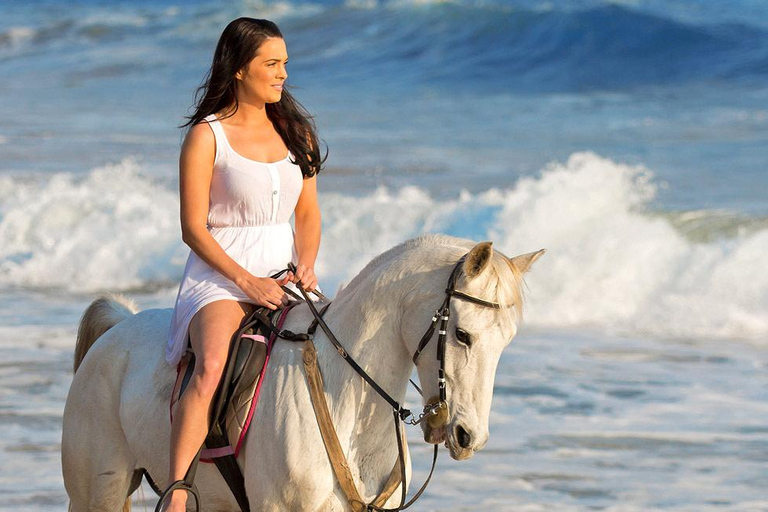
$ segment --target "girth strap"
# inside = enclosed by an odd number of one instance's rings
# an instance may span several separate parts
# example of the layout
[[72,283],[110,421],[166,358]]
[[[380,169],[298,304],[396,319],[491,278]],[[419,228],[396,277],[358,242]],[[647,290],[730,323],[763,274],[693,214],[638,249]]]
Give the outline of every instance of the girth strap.
[[[334,473],[348,501],[353,512],[366,512],[370,508],[364,502],[357,489],[347,460],[344,454],[334,428],[325,398],[322,377],[317,364],[317,356],[315,347],[311,339],[307,339],[304,343],[303,350],[303,360],[306,378],[314,411],[325,447]],[[383,489],[371,504],[380,508],[391,496],[399,484],[405,487],[402,475],[402,468],[401,457],[398,458]],[[402,454],[402,438],[398,436],[401,443],[400,449]]]

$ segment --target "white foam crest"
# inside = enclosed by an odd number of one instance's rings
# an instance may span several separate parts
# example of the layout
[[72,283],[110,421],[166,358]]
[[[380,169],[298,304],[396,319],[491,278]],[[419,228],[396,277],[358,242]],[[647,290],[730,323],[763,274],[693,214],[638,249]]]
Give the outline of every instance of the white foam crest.
[[416,187],[406,187],[393,194],[382,186],[369,196],[359,198],[337,193],[321,194],[323,225],[321,258],[316,265],[318,275],[329,276],[334,282],[343,279],[350,279],[360,271],[370,259],[408,238],[420,234],[433,203],[428,193]]
[[382,186],[369,195],[362,197],[355,197],[340,193],[322,193],[320,197],[323,220],[322,245],[315,271],[331,284],[350,280],[374,257],[404,241],[424,233],[445,233],[473,239],[483,239],[494,219],[493,213],[503,206],[506,197],[500,190],[493,189],[474,195],[464,191],[456,199],[443,199],[436,201],[427,190],[412,185],[393,192]]
[[135,161],[127,158],[118,164],[95,169],[83,177],[62,173],[49,176],[46,181],[5,176],[0,178],[0,286],[59,287],[74,291],[143,287],[148,283],[166,283],[178,279],[178,268],[186,253],[180,239],[178,224],[178,199],[175,193],[141,175]]
[[480,194],[462,193],[458,199],[435,201],[427,191],[411,186],[396,192],[381,188],[368,197],[356,198],[338,194],[325,194],[323,200],[324,231],[318,273],[330,282],[350,279],[374,256],[400,242],[424,232],[442,232],[479,241],[488,239],[509,256],[544,248],[549,250],[528,276],[526,321],[535,325],[563,327],[594,327],[622,333],[648,333],[665,337],[720,337],[758,338],[768,334],[768,278],[763,271],[762,255],[768,251],[768,230],[736,230],[736,234],[696,241],[684,236],[666,216],[647,210],[657,191],[651,171],[641,166],[626,166],[587,152],[572,155],[566,163],[549,165],[540,176],[521,179],[511,190],[489,190]]
[[102,10],[98,10],[87,15],[83,18],[78,20],[78,25],[84,28],[99,26],[116,27],[142,27],[147,25],[149,20],[146,15],[127,11]]
[[768,277],[763,271],[762,255],[768,250],[768,230],[702,243],[690,242],[664,218],[644,210],[656,193],[651,174],[646,168],[621,165],[591,153],[576,153],[564,164],[553,164],[537,179],[523,178],[510,193],[490,235],[507,252],[547,247],[548,252],[528,278],[530,299],[529,320],[538,324],[562,326],[594,325],[623,331],[656,333],[666,336],[699,337],[760,337],[768,333]]
[[389,9],[397,10],[401,9],[410,10],[408,9],[427,7],[449,5],[472,9],[495,10],[507,11],[516,7],[515,5],[507,1],[489,0],[383,0],[379,3],[375,3],[376,0],[365,2],[365,0],[347,0],[348,3],[358,4],[364,2],[367,4],[374,3],[371,7],[375,7],[381,5]]
[[34,28],[23,26],[14,26],[9,28],[4,32],[0,33],[0,46],[6,44],[15,48],[32,41],[37,32]]
[[[689,236],[673,224],[674,215],[648,211],[657,191],[650,170],[619,164],[590,153],[576,153],[566,163],[549,165],[538,177],[521,178],[511,190],[492,189],[478,194],[464,192],[457,198],[436,200],[427,190],[413,186],[393,191],[383,187],[362,198],[339,192],[320,193],[323,222],[322,244],[316,270],[326,291],[332,294],[338,283],[349,280],[375,256],[401,242],[426,232],[445,233],[478,241],[492,240],[508,257],[546,247],[548,251],[528,275],[526,322],[541,326],[597,328],[612,331],[680,337],[759,338],[768,334],[768,278],[762,256],[768,251],[768,228],[752,219],[753,229],[714,229],[703,238]],[[128,159],[118,164],[97,169],[83,176],[56,174],[46,182],[28,178],[0,176],[0,287],[59,287],[74,291],[178,286],[188,249],[180,239],[177,192],[143,175],[135,161]],[[722,224],[721,216],[712,216],[713,222]]]
[[394,7],[401,8],[417,6],[448,4],[461,4],[462,2],[455,0],[390,0],[387,4],[388,7]]
[[345,0],[344,5],[345,7],[353,9],[376,9],[379,5],[378,0]]

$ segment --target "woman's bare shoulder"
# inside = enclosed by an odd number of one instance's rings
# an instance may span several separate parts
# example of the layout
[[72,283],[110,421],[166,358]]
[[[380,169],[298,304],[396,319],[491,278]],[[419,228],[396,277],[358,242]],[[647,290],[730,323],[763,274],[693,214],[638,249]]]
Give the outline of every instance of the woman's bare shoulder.
[[215,154],[215,137],[211,129],[206,121],[201,121],[190,128],[185,137],[182,149],[183,152],[206,153]]
[[215,139],[213,132],[207,121],[201,121],[191,127],[185,137],[185,144],[191,144],[195,145],[198,144],[213,143]]

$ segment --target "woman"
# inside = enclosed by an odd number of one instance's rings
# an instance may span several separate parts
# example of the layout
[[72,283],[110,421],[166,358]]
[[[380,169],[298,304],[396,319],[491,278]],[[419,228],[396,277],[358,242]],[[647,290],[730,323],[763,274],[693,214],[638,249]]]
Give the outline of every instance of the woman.
[[[180,181],[182,238],[191,249],[175,305],[166,352],[167,362],[176,365],[189,344],[196,357],[195,371],[173,417],[168,485],[182,478],[206,436],[212,398],[222,374],[231,337],[243,320],[258,304],[274,310],[288,302],[282,287],[290,281],[312,291],[317,285],[314,269],[320,238],[320,214],[317,200],[316,177],[325,159],[321,160],[312,119],[284,88],[288,56],[282,34],[273,22],[242,17],[231,22],[221,35],[206,82],[200,88],[196,111],[184,126],[190,126],[180,155]],[[186,491],[174,491],[167,502],[167,511],[185,511]],[[296,264],[296,270],[277,281],[267,276],[285,267],[290,260]],[[288,220],[295,213],[295,234]]]

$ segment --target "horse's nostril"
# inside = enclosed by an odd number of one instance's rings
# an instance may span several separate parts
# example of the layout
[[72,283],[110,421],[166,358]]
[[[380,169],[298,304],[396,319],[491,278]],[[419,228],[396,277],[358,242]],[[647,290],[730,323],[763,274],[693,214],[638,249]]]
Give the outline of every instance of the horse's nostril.
[[471,435],[460,425],[456,427],[456,436],[460,446],[463,448],[469,448],[471,441]]

